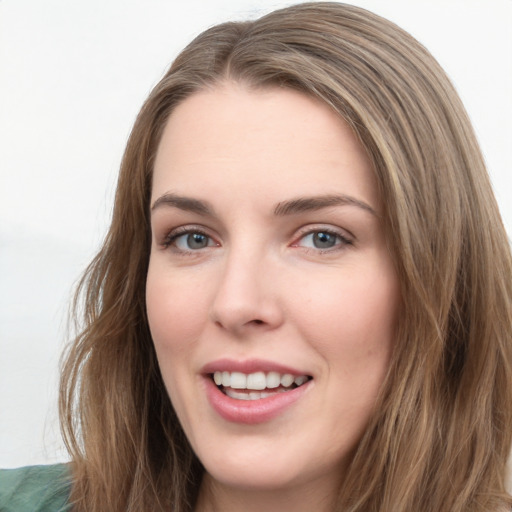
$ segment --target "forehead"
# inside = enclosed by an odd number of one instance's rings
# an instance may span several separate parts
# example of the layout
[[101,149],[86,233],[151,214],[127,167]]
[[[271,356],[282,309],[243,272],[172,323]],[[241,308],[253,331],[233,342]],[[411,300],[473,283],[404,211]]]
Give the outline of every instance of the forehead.
[[269,183],[275,191],[288,189],[290,195],[302,195],[306,187],[308,193],[332,193],[331,187],[336,184],[349,189],[335,192],[351,192],[376,206],[377,200],[373,171],[364,149],[345,121],[324,103],[292,89],[274,88],[253,90],[242,84],[226,83],[213,88],[196,93],[179,104],[171,115],[164,130],[156,156],[153,181],[153,196],[170,191],[189,194],[192,186],[196,193],[212,193],[214,189],[253,190],[268,194]]

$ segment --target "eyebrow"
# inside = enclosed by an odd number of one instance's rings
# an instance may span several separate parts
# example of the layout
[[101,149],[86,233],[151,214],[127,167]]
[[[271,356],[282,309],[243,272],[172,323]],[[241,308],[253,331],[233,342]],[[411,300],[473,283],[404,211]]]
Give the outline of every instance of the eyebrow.
[[192,212],[204,216],[212,215],[213,213],[212,209],[207,202],[189,197],[181,196],[171,193],[166,193],[158,198],[153,204],[151,208],[152,212],[163,206],[174,207],[186,211]]
[[283,216],[301,213],[309,211],[313,211],[333,206],[354,206],[362,209],[378,217],[377,213],[370,205],[363,201],[347,195],[324,195],[322,196],[302,197],[278,203],[274,211],[275,216]]
[[[301,197],[281,202],[278,203],[274,210],[274,215],[279,216],[284,216],[297,214],[309,211],[313,211],[334,206],[355,206],[378,217],[377,213],[370,205],[363,201],[347,195],[324,195],[320,196]],[[155,200],[151,208],[151,212],[164,206],[177,208],[186,211],[192,212],[204,216],[214,216],[213,210],[208,202],[189,197],[177,195],[173,193],[166,193]]]

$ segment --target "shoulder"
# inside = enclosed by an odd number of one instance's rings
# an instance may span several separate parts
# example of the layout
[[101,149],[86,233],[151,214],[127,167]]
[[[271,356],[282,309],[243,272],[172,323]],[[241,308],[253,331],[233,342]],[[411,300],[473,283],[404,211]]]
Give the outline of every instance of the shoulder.
[[69,467],[66,463],[46,466],[34,466],[12,469],[6,469],[0,470],[0,511],[5,512],[63,512],[69,510],[68,499],[71,486],[71,476]]

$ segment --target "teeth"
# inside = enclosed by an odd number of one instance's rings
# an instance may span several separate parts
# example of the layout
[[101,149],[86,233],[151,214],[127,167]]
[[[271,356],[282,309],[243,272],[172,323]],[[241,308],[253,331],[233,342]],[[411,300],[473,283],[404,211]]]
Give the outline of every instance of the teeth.
[[295,378],[294,381],[297,386],[299,386],[303,384],[307,381],[307,377],[304,375],[303,375]]
[[[280,386],[287,388],[293,385],[299,386],[307,382],[308,378],[306,375],[295,376],[291,374],[280,374],[277,372],[270,372],[266,374],[263,372],[257,372],[249,374],[238,372],[217,371],[213,373],[213,378],[216,385],[234,389],[247,389],[257,391],[261,391],[265,389],[274,389]],[[243,393],[245,399],[253,393]],[[242,393],[236,393],[238,396]],[[256,393],[260,395],[263,393]]]
[[227,396],[231,398],[242,400],[246,400],[246,401],[263,399],[278,393],[287,392],[282,388],[278,390],[272,392],[254,391],[249,393],[237,391],[229,387],[224,390]]
[[269,372],[267,375],[266,380],[267,388],[271,388],[271,389],[279,387],[281,383],[281,377],[279,373],[275,372]]
[[247,377],[245,374],[238,372],[232,372],[231,374],[230,383],[230,387],[234,388],[235,389],[246,389],[247,387]]
[[288,387],[292,385],[294,381],[294,376],[290,374],[284,374],[281,378],[281,385],[285,387]]
[[253,373],[247,376],[247,388],[255,390],[262,390],[267,387],[266,382],[266,377],[265,373],[261,372]]

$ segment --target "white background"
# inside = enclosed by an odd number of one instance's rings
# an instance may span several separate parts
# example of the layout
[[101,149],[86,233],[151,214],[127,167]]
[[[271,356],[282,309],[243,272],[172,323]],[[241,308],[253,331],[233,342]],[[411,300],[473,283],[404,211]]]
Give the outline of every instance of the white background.
[[[98,247],[108,225],[117,170],[129,131],[140,105],[180,49],[202,30],[220,21],[251,18],[293,2],[262,0],[36,0],[0,0],[0,467],[66,460],[59,438],[56,410],[58,358],[66,337],[66,313],[73,284]],[[457,87],[473,121],[489,167],[508,233],[512,232],[512,0],[359,0],[352,2],[395,21],[425,44],[443,65]]]

